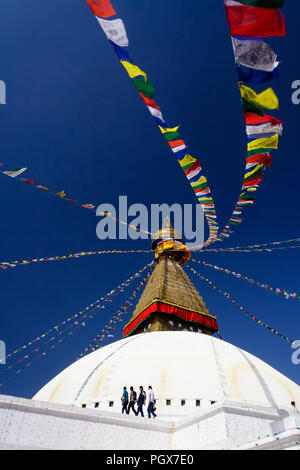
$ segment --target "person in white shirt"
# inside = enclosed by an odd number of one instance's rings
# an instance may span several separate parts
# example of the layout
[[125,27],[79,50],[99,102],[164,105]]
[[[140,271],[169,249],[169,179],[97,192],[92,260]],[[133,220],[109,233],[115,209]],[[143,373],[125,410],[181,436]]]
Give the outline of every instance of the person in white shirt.
[[148,386],[149,396],[149,402],[147,410],[148,414],[148,418],[151,418],[151,413],[153,416],[153,418],[156,418],[157,415],[155,414],[154,409],[153,410],[155,400],[154,395],[154,393],[152,389],[152,386]]

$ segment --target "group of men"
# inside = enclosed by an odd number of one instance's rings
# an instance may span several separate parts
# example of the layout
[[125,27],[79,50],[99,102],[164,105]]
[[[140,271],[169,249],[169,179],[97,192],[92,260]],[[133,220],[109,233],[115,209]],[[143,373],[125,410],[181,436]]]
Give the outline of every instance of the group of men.
[[[136,417],[140,413],[143,418],[144,416],[143,407],[146,403],[146,393],[142,386],[139,387],[140,392],[138,398],[136,392],[132,385],[130,388],[130,394],[128,393],[126,385],[123,388],[123,393],[121,398],[122,404],[122,415],[125,411],[129,415],[131,408]],[[149,384],[148,389],[148,406],[147,408],[148,418],[151,418],[151,414],[154,419],[157,415],[155,413],[155,405],[154,407],[155,402],[154,393],[151,386]],[[137,410],[135,410],[135,405],[137,402]]]

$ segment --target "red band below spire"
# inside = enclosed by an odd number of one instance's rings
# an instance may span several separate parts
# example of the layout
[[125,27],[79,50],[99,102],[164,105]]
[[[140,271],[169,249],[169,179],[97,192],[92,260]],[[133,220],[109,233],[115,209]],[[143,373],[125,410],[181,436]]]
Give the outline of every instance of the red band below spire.
[[181,319],[185,321],[204,326],[214,331],[218,331],[218,325],[215,317],[211,315],[190,310],[180,306],[157,299],[155,299],[152,303],[145,308],[138,316],[131,321],[125,326],[123,336],[124,338],[132,334],[137,327],[149,317],[154,313],[160,312],[176,316]]

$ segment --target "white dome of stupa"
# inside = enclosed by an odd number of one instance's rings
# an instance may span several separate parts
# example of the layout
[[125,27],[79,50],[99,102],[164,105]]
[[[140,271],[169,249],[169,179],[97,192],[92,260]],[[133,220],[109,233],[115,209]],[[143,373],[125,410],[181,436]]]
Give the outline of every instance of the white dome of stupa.
[[157,408],[160,415],[173,415],[192,414],[198,409],[220,400],[230,400],[276,408],[289,407],[293,401],[300,408],[300,387],[264,362],[251,354],[224,341],[208,335],[186,331],[167,331],[138,334],[121,340],[99,349],[74,363],[64,370],[40,390],[33,398],[41,401],[103,409],[119,412],[121,407],[120,397],[124,386],[133,386],[137,392],[140,385],[147,389],[151,384],[155,394]]

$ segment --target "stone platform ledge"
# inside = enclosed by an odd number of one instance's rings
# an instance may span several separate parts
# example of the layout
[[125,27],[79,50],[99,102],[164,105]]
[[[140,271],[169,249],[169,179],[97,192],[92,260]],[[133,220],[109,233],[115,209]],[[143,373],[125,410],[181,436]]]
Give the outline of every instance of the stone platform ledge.
[[[129,450],[134,440],[136,450],[155,450],[230,449],[239,448],[247,450],[257,447],[255,440],[260,435],[262,439],[260,445],[266,448],[289,448],[295,445],[299,435],[300,421],[295,409],[287,408],[279,409],[227,400],[220,401],[204,408],[191,415],[162,417],[152,420],[108,411],[82,408],[72,405],[62,405],[9,396],[0,395],[0,449],[82,449]],[[278,439],[265,440],[264,435],[280,433],[280,445]]]
[[145,418],[113,412],[86,408],[82,408],[72,405],[59,404],[39,401],[17,397],[4,395],[0,395],[0,408],[15,410],[31,413],[37,413],[51,415],[64,418],[74,419],[125,426],[151,429],[166,432],[174,432],[199,422],[222,412],[255,417],[271,420],[281,420],[285,417],[289,416],[289,410],[285,408],[278,409],[269,407],[265,407],[258,404],[247,404],[235,401],[228,400],[224,400],[208,406],[190,415],[159,416],[159,409],[157,410],[158,416],[155,420],[149,419],[145,412]]

